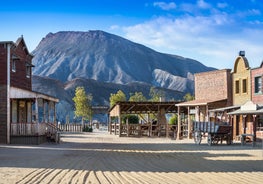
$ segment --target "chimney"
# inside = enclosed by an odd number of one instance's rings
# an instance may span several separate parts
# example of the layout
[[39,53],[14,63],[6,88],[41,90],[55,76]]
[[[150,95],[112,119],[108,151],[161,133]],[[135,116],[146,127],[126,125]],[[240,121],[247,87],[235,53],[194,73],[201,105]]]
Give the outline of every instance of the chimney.
[[239,51],[239,56],[245,56],[245,51]]

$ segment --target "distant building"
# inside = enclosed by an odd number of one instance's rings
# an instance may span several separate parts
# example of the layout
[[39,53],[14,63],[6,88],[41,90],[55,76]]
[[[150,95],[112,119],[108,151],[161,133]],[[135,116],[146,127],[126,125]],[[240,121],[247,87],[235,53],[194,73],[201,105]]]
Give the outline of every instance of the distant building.
[[[195,120],[200,121],[210,121],[209,110],[217,108],[220,108],[232,105],[232,86],[231,88],[232,80],[231,69],[224,69],[222,70],[218,70],[200,73],[195,74],[195,100],[181,103],[177,104],[178,108],[179,116],[181,112],[188,115],[187,123],[182,123],[182,125],[185,124],[183,130],[188,132],[188,138],[190,138],[192,133],[191,128],[190,119],[190,114],[194,114]],[[181,122],[178,122],[179,126],[181,126]],[[178,138],[180,135],[178,133]],[[180,119],[181,117],[177,118]]]
[[250,100],[251,100],[251,72],[247,58],[245,56],[244,52],[240,52],[240,53],[235,62],[232,75],[233,79],[233,85],[232,83],[233,91],[233,105],[241,105]]
[[[179,116],[178,126],[187,127],[188,137],[189,139],[191,136],[192,128],[190,116],[193,113],[195,121],[203,121],[224,122],[232,125],[232,138],[238,140],[243,135],[251,136],[254,141],[258,138],[263,139],[263,90],[262,86],[263,68],[263,64],[261,63],[260,67],[252,69],[250,67],[244,51],[240,51],[238,56],[235,61],[233,69],[231,73],[230,69],[220,70],[195,74],[195,100],[177,104],[178,108]],[[181,112],[187,115],[188,119],[181,123]],[[182,135],[180,131],[185,131],[185,128],[179,128],[178,138]]]
[[23,37],[20,37],[16,43],[9,41],[4,41],[0,42],[0,115],[0,143],[19,143],[38,144],[46,141],[46,137],[47,131],[54,131],[53,125],[55,122],[55,106],[59,99],[32,91],[32,67],[34,67],[31,62],[33,57],[28,50]]

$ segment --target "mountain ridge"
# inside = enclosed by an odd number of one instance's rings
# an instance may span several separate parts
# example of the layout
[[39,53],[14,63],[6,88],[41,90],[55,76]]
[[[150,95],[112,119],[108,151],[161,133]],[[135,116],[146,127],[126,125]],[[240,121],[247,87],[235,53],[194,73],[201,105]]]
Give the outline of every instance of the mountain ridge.
[[63,122],[66,116],[70,116],[70,120],[74,118],[74,104],[72,100],[76,86],[84,86],[87,93],[93,94],[93,105],[109,105],[109,98],[111,93],[115,93],[119,90],[123,90],[127,97],[130,93],[141,92],[148,98],[151,86],[159,89],[165,96],[165,100],[181,100],[185,94],[189,92],[193,95],[194,87],[194,73],[210,71],[215,69],[204,65],[198,61],[180,56],[162,53],[156,51],[141,44],[136,43],[124,38],[102,31],[90,31],[86,32],[72,31],[62,31],[60,32],[47,34],[32,53],[34,57],[32,61],[34,65],[32,82],[33,86],[33,90],[59,98],[60,102],[57,106],[57,117]]
[[[44,38],[41,41],[37,47],[33,52],[34,57],[32,63],[36,66],[33,71],[33,75],[45,76],[59,80],[63,82],[69,81],[75,78],[81,78],[94,79],[100,81],[111,82],[121,84],[125,84],[130,82],[141,81],[159,87],[167,86],[170,89],[186,92],[193,92],[193,77],[189,78],[189,74],[191,74],[211,70],[214,68],[207,67],[197,61],[179,56],[161,53],[142,45],[112,34],[101,31],[91,31],[87,32],[66,32],[50,33]],[[157,77],[160,76],[155,70],[167,72],[171,75],[188,79],[183,82],[187,88],[182,89],[177,87],[177,81],[172,81],[175,85],[168,85],[167,82]],[[178,81],[180,85],[183,81]]]

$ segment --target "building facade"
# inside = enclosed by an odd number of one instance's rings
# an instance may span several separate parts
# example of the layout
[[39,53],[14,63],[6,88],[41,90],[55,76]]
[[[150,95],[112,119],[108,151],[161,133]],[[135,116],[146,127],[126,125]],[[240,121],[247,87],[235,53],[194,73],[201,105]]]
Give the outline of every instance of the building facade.
[[[195,121],[204,122],[210,121],[215,122],[223,122],[232,125],[232,138],[238,140],[243,136],[247,136],[255,141],[257,137],[263,139],[263,90],[262,86],[263,64],[260,65],[260,67],[252,69],[250,67],[244,51],[240,51],[238,56],[235,60],[233,70],[228,69],[224,70],[219,70],[195,74],[195,100],[178,104],[178,112],[180,112],[184,109],[188,109],[188,114],[190,114],[191,109],[194,109],[194,117]],[[188,123],[188,133],[190,138],[191,124]],[[180,120],[182,119],[178,118],[178,126],[181,126]],[[189,118],[188,122],[190,122]]]
[[[179,139],[181,135],[180,131],[184,131],[184,129],[187,129],[187,137],[191,139],[192,129],[192,125],[190,115],[193,114],[196,121],[208,122],[211,118],[215,118],[209,115],[209,111],[212,109],[220,108],[232,105],[232,87],[231,89],[232,80],[231,69],[224,69],[222,70],[217,70],[206,72],[198,73],[194,75],[195,83],[195,100],[181,103],[177,104],[178,108],[178,125],[179,127],[183,126],[187,128],[178,128],[179,132],[177,135]],[[187,119],[181,120],[181,117],[187,117]]]
[[247,58],[246,59],[244,51],[240,51],[239,55],[235,61],[232,75],[233,81],[232,85],[233,91],[233,105],[241,105],[245,103],[250,100],[251,100],[251,72]]
[[22,143],[37,144],[45,141],[45,135],[47,130],[51,130],[51,124],[54,124],[55,120],[55,106],[58,101],[56,98],[43,94],[32,91],[32,66],[33,68],[32,61],[33,56],[29,52],[22,36],[16,41],[18,42],[6,41],[0,42],[0,115],[0,143]]
[[251,87],[252,101],[257,104],[263,104],[263,90],[262,86],[263,72],[263,61],[260,66],[257,68],[255,68],[251,69]]

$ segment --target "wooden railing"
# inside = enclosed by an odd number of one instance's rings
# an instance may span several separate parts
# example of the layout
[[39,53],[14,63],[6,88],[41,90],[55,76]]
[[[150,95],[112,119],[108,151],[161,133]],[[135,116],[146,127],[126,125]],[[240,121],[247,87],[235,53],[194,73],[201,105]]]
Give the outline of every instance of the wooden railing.
[[11,135],[44,135],[46,133],[46,129],[47,127],[46,123],[15,123],[11,123]]
[[61,124],[57,125],[57,127],[60,131],[67,132],[82,132],[84,128],[91,126],[88,124],[82,124],[84,125],[77,123],[70,123],[68,124]]
[[151,125],[150,123],[148,124],[123,124],[111,123],[110,126],[109,130],[111,134],[113,134],[121,136],[129,136],[127,137],[134,136],[140,137],[143,136],[151,136],[149,137],[155,136],[159,136],[159,137],[163,136],[167,137],[176,138],[177,130],[177,125]]

